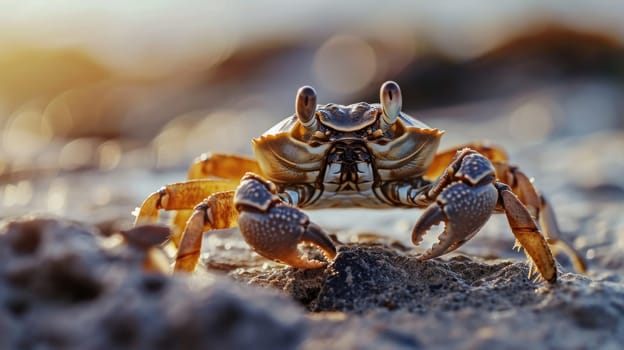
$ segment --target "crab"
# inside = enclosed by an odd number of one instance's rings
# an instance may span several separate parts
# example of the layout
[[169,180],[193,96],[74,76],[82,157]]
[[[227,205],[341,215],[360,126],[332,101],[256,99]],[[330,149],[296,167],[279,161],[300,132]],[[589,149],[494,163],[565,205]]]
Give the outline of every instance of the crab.
[[529,278],[532,274],[553,284],[557,278],[557,269],[551,248],[565,250],[580,271],[585,269],[581,256],[560,236],[552,208],[524,173],[510,163],[503,148],[482,143],[467,144],[436,154],[443,131],[430,127],[402,111],[402,95],[398,84],[390,80],[380,87],[380,104],[370,104],[362,102],[349,105],[330,104],[317,105],[317,94],[312,87],[304,86],[296,93],[295,112],[252,141],[255,158],[209,152],[198,158],[190,167],[187,181],[167,185],[147,197],[138,210],[135,226],[156,221],[160,210],[177,210],[173,225],[179,230],[171,236],[176,249],[174,271],[193,271],[198,263],[204,232],[238,226],[246,242],[261,256],[296,268],[307,269],[324,266],[326,262],[305,257],[298,249],[299,243],[309,243],[317,247],[330,262],[337,254],[336,244],[324,229],[311,221],[302,209],[343,207],[388,208],[404,207],[425,209],[412,230],[412,241],[416,246],[433,226],[443,224],[444,228],[435,245],[417,257],[422,260],[434,258],[454,251],[478,233],[493,213],[505,213],[518,247],[523,247],[530,263]]

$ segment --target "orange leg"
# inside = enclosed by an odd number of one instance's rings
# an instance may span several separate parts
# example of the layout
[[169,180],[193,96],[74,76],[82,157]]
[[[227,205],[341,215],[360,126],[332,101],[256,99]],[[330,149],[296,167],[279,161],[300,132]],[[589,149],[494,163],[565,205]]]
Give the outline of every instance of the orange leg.
[[540,228],[552,249],[556,254],[562,251],[570,258],[576,270],[580,272],[586,272],[586,264],[581,254],[573,248],[573,246],[562,237],[552,208],[544,197],[537,190],[527,175],[514,166],[509,164],[507,153],[498,146],[476,143],[463,145],[455,149],[447,150],[436,155],[424,178],[434,179],[441,175],[458,151],[464,148],[470,148],[480,153],[489,159],[495,167],[498,181],[510,186],[511,190],[526,207],[533,218],[539,222]]
[[238,180],[190,180],[185,182],[170,184],[153,193],[146,198],[139,209],[135,222],[135,226],[140,224],[157,222],[160,209],[167,210],[182,210],[192,208],[213,193],[226,191],[235,189],[239,182]]
[[496,186],[499,192],[499,202],[505,213],[513,234],[516,239],[516,246],[524,248],[525,253],[531,264],[529,272],[529,278],[533,275],[536,269],[539,273],[539,277],[546,279],[549,282],[555,282],[557,277],[557,272],[553,256],[551,251],[539,228],[536,224],[528,209],[506,184],[498,182]]
[[199,156],[188,169],[188,181],[166,185],[146,198],[139,209],[135,222],[135,226],[152,223],[158,220],[160,210],[176,210],[171,237],[171,241],[178,250],[175,267],[176,270],[189,271],[194,268],[198,260],[201,247],[201,240],[203,232],[210,229],[226,228],[235,226],[238,213],[231,204],[233,191],[238,185],[241,177],[248,171],[260,172],[257,162],[253,159],[235,155],[215,154],[206,154]]
[[224,179],[241,179],[245,173],[250,172],[258,174],[262,174],[257,161],[251,158],[235,155],[231,155],[215,153],[205,153],[194,160],[188,171],[188,179],[199,179],[212,177],[216,177]]
[[235,208],[233,203],[234,191],[228,191],[215,193],[211,195],[196,206],[186,225],[182,234],[175,262],[174,271],[184,271],[189,272],[193,271],[200,257],[203,234],[206,230],[229,228],[237,225],[238,212]]
[[540,194],[532,183],[528,176],[514,166],[505,163],[497,162],[493,162],[499,178],[501,182],[508,184],[521,201],[527,208],[532,217],[538,221],[541,230],[555,254],[558,254],[561,250],[570,258],[576,270],[582,273],[586,272],[586,264],[584,259],[580,253],[562,236],[559,228],[552,208],[544,196]]
[[175,270],[190,271],[196,266],[199,257],[203,232],[210,229],[228,228],[235,226],[238,213],[233,206],[232,201],[234,190],[239,184],[239,180],[217,180],[205,179],[203,180],[191,180],[184,182],[166,185],[158,191],[151,194],[142,204],[135,222],[135,226],[139,225],[148,224],[158,219],[159,210],[187,210],[195,208],[190,217],[183,225],[184,229],[176,238],[175,246],[179,246],[176,258]]
[[424,176],[425,178],[433,181],[439,177],[446,169],[453,160],[458,151],[467,148],[474,150],[483,155],[493,163],[506,163],[508,159],[507,153],[501,148],[497,146],[479,143],[472,143],[468,144],[465,144],[452,149],[446,150],[436,155]]
[[[188,180],[215,178],[234,180],[239,181],[246,172],[253,172],[257,174],[261,174],[259,166],[255,159],[250,158],[237,155],[214,153],[204,153],[195,159],[188,170]],[[180,239],[182,231],[193,212],[192,210],[178,210],[175,215],[173,221],[173,226],[172,241],[176,246],[180,244]],[[210,194],[209,192],[206,196],[184,209],[190,209]]]

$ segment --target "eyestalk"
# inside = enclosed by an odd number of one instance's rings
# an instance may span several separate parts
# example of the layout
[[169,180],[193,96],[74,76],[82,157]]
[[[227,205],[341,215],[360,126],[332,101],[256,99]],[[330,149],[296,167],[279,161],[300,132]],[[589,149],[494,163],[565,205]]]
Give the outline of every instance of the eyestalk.
[[315,91],[312,87],[308,86],[303,86],[298,90],[296,98],[296,113],[297,117],[304,128],[310,131],[315,131],[317,128],[317,121],[315,117],[317,96]]
[[385,132],[390,129],[397,119],[400,114],[402,106],[402,97],[399,85],[393,81],[387,81],[380,87],[380,101],[383,112],[382,119],[380,125],[381,129]]

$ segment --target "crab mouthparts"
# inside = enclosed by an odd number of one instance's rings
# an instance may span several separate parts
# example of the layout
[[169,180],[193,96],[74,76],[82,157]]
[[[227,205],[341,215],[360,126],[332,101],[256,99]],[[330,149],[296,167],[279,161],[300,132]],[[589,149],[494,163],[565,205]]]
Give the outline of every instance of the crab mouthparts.
[[327,161],[326,170],[330,176],[335,177],[339,180],[339,183],[348,183],[346,182],[358,183],[361,175],[371,171],[370,165],[372,160],[371,156],[366,147],[361,143],[349,143],[339,142],[332,148],[327,157]]
[[329,163],[339,163],[348,164],[360,162],[371,162],[371,156],[365,145],[359,140],[342,140],[335,143],[333,147],[329,152],[327,158]]

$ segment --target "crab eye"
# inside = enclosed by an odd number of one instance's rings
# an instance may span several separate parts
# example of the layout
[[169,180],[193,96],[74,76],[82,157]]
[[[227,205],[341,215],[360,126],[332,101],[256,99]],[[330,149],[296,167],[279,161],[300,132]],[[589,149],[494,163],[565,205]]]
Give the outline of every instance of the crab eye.
[[402,105],[402,97],[400,88],[396,82],[392,81],[387,81],[380,87],[380,100],[383,111],[382,122],[382,129],[385,130],[389,129],[396,121],[400,113]]
[[299,120],[303,126],[307,129],[313,128],[316,121],[315,117],[317,96],[315,91],[312,87],[308,86],[304,86],[299,89],[297,93],[296,100],[296,114]]

